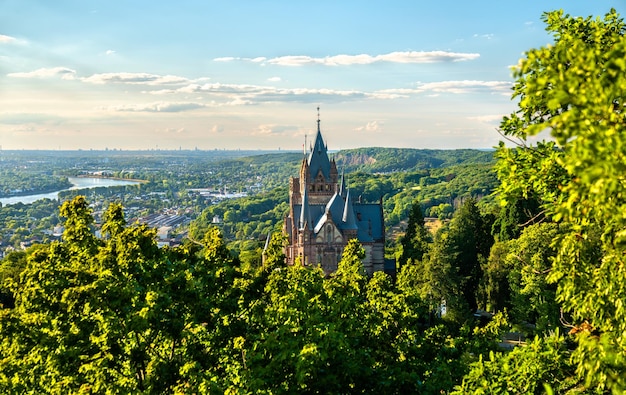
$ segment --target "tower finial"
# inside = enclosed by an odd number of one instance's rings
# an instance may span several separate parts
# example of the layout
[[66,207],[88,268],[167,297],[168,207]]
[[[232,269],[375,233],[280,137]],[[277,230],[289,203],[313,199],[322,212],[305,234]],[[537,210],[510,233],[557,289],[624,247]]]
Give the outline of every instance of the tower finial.
[[318,133],[320,130],[320,107],[318,104],[317,109],[317,119]]

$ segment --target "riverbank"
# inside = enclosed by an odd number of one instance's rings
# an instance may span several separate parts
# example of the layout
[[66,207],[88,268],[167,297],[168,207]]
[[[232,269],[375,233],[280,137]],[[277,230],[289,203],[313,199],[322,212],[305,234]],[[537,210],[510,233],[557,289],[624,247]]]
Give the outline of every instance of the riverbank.
[[79,175],[75,176],[67,177],[69,178],[88,178],[107,179],[121,181],[127,181],[139,183],[147,183],[150,181],[148,180],[137,179],[127,178],[113,177],[109,176],[93,175]]
[[70,183],[69,187],[45,193],[16,196],[0,198],[0,203],[3,206],[20,203],[25,204],[29,204],[37,200],[46,199],[59,200],[59,193],[70,190],[77,190],[104,187],[110,187],[136,185],[147,182],[146,180],[137,181],[126,179],[117,179],[97,177],[67,177]]
[[0,193],[0,199],[35,195],[52,193],[57,192],[61,190],[70,188],[74,185],[69,180],[65,183],[61,183],[53,185],[47,188],[38,189],[24,190],[19,192],[7,194],[3,193]]

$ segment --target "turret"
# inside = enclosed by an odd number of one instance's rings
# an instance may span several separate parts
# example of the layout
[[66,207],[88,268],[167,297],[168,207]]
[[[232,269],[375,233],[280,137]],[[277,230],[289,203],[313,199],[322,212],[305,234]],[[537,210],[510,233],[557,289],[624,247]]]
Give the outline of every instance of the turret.
[[311,229],[313,225],[311,222],[310,208],[309,205],[308,192],[306,188],[305,188],[302,195],[302,203],[301,208],[299,225],[298,226],[299,230],[305,230],[306,228]]
[[346,194],[345,204],[344,206],[342,218],[343,225],[342,228],[348,231],[353,231],[355,236],[358,229],[358,224],[357,226],[356,218],[350,196],[350,191],[348,190]]
[[338,192],[341,197],[345,199],[347,190],[345,180],[344,169],[342,169],[341,180],[339,186],[339,190]]

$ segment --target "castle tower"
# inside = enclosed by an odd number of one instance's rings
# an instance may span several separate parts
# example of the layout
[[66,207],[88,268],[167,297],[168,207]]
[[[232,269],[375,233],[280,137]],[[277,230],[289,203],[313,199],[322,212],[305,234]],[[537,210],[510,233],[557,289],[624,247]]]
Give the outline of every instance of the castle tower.
[[289,201],[290,209],[283,226],[289,242],[285,251],[288,264],[299,262],[306,265],[320,265],[327,274],[335,271],[344,249],[350,239],[356,238],[360,241],[366,252],[364,263],[365,271],[370,274],[375,271],[384,269],[384,222],[382,214],[382,203],[354,203],[346,186],[343,172],[340,180],[335,160],[329,158],[327,146],[322,138],[318,106],[317,129],[315,139],[302,161],[299,176],[290,179]]

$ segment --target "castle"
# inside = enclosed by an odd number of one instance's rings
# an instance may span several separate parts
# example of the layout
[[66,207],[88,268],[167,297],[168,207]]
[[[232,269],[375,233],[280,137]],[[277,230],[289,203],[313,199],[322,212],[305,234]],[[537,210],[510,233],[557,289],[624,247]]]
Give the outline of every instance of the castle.
[[326,274],[336,271],[343,251],[349,240],[357,238],[365,250],[366,254],[363,264],[366,273],[370,275],[376,271],[384,270],[384,249],[385,239],[382,203],[362,203],[354,200],[346,186],[344,175],[339,176],[334,158],[330,160],[320,129],[320,120],[318,114],[317,131],[314,143],[310,148],[308,155],[304,155],[299,176],[290,178],[289,193],[290,210],[284,221],[284,230],[289,242],[285,251],[288,264],[293,264],[298,260],[305,265],[320,265]]

